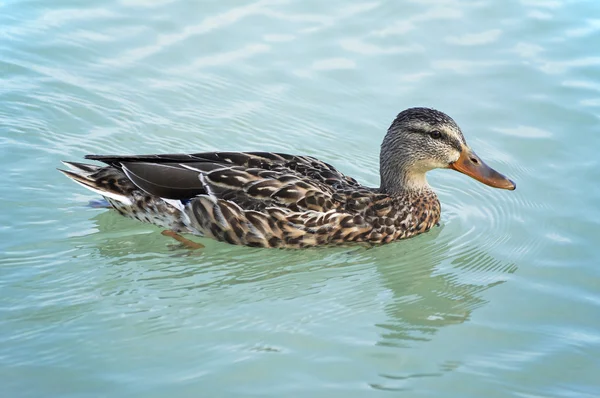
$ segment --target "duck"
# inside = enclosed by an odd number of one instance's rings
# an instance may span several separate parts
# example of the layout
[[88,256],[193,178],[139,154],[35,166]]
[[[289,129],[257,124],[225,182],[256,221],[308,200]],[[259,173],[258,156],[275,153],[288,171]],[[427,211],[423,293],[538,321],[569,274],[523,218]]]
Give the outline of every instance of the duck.
[[491,187],[513,191],[517,184],[489,166],[469,147],[458,124],[448,115],[432,108],[414,107],[400,112],[389,127],[381,145],[379,162],[380,187],[368,187],[339,171],[333,166],[312,156],[267,152],[207,152],[186,154],[116,155],[86,155],[85,159],[99,161],[104,165],[63,161],[70,170],[58,169],[72,180],[104,197],[110,206],[121,215],[164,228],[163,233],[183,242],[192,242],[179,234],[191,234],[233,244],[254,247],[295,249],[322,246],[354,244],[379,245],[413,237],[427,232],[440,221],[441,209],[439,199],[427,181],[426,173],[434,169],[449,169],[457,171]]

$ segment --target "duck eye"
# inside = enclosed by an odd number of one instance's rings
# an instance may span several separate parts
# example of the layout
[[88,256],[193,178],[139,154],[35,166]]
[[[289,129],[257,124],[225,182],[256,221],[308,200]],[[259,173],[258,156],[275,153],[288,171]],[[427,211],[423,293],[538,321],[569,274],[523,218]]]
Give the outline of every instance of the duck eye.
[[434,139],[440,139],[442,135],[440,131],[434,130],[429,133],[430,137]]

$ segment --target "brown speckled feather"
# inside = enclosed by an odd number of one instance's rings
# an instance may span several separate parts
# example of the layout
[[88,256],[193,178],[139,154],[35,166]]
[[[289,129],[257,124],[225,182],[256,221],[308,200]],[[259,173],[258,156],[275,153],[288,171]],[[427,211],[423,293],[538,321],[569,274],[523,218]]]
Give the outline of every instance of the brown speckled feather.
[[108,201],[122,214],[176,230],[205,236],[234,244],[263,247],[289,247],[293,248],[361,242],[379,244],[410,237],[427,231],[439,220],[440,206],[435,194],[429,190],[392,196],[362,186],[355,180],[342,174],[330,165],[311,157],[261,152],[216,152],[185,155],[109,156],[90,156],[86,158],[105,162],[108,167],[74,164],[76,171],[64,173],[93,190],[106,193]]

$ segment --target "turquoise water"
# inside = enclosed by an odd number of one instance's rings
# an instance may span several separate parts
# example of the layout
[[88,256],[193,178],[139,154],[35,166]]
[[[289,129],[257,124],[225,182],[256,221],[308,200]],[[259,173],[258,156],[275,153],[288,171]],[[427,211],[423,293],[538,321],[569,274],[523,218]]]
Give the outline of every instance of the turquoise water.
[[[0,0],[0,387],[1,397],[352,397],[375,396],[430,397],[600,397],[600,171],[598,158],[600,101],[600,2],[537,0],[503,1],[300,1],[270,0],[245,2],[164,0],[52,1]],[[374,249],[266,250],[237,247],[201,239],[206,248],[192,254],[156,229],[86,205],[97,196],[72,183],[55,170],[61,159],[78,160],[89,153],[195,152],[213,150],[271,150],[317,156],[369,185],[378,186],[378,146],[392,118],[405,107],[433,106],[455,117],[471,146],[486,162],[518,182],[516,192],[494,190],[449,170],[431,172],[429,180],[440,196],[443,211],[441,227],[417,238]]]

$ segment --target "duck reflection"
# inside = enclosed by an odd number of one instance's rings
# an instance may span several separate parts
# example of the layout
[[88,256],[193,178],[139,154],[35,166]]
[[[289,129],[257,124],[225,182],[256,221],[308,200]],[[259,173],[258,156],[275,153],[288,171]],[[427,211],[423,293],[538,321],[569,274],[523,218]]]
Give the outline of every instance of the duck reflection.
[[[436,231],[395,247],[383,247],[377,251],[373,251],[384,286],[390,290],[392,298],[385,309],[389,318],[388,322],[378,325],[384,330],[379,345],[410,346],[412,342],[430,340],[439,328],[444,326],[462,323],[469,319],[472,311],[488,302],[481,296],[484,291],[505,281],[507,274],[514,273],[517,269],[514,264],[503,264],[489,255],[482,249],[463,247],[462,252],[451,250],[450,241],[440,236],[442,229],[438,227]],[[385,258],[393,258],[397,261],[390,261]]]
[[[486,303],[482,295],[484,291],[505,281],[506,275],[516,271],[515,264],[503,264],[475,246],[464,245],[457,249],[449,237],[442,234],[444,226],[435,228],[427,234],[402,242],[373,248],[355,247],[297,250],[257,249],[227,245],[207,239],[197,239],[207,246],[197,252],[185,249],[171,239],[160,234],[159,229],[130,221],[110,212],[104,212],[92,218],[99,232],[93,239],[98,253],[113,265],[126,265],[135,260],[136,264],[143,262],[145,268],[136,275],[136,282],[167,283],[183,291],[198,289],[221,290],[235,285],[259,282],[294,274],[337,268],[343,274],[344,268],[364,264],[376,268],[381,286],[387,290],[381,294],[387,295],[384,306],[388,320],[375,326],[381,329],[378,345],[404,347],[432,339],[438,330],[444,326],[462,323],[469,319],[472,311]],[[298,294],[303,286],[295,286],[272,294]],[[312,283],[310,277],[303,282]],[[123,272],[127,274],[127,267],[123,267]]]

